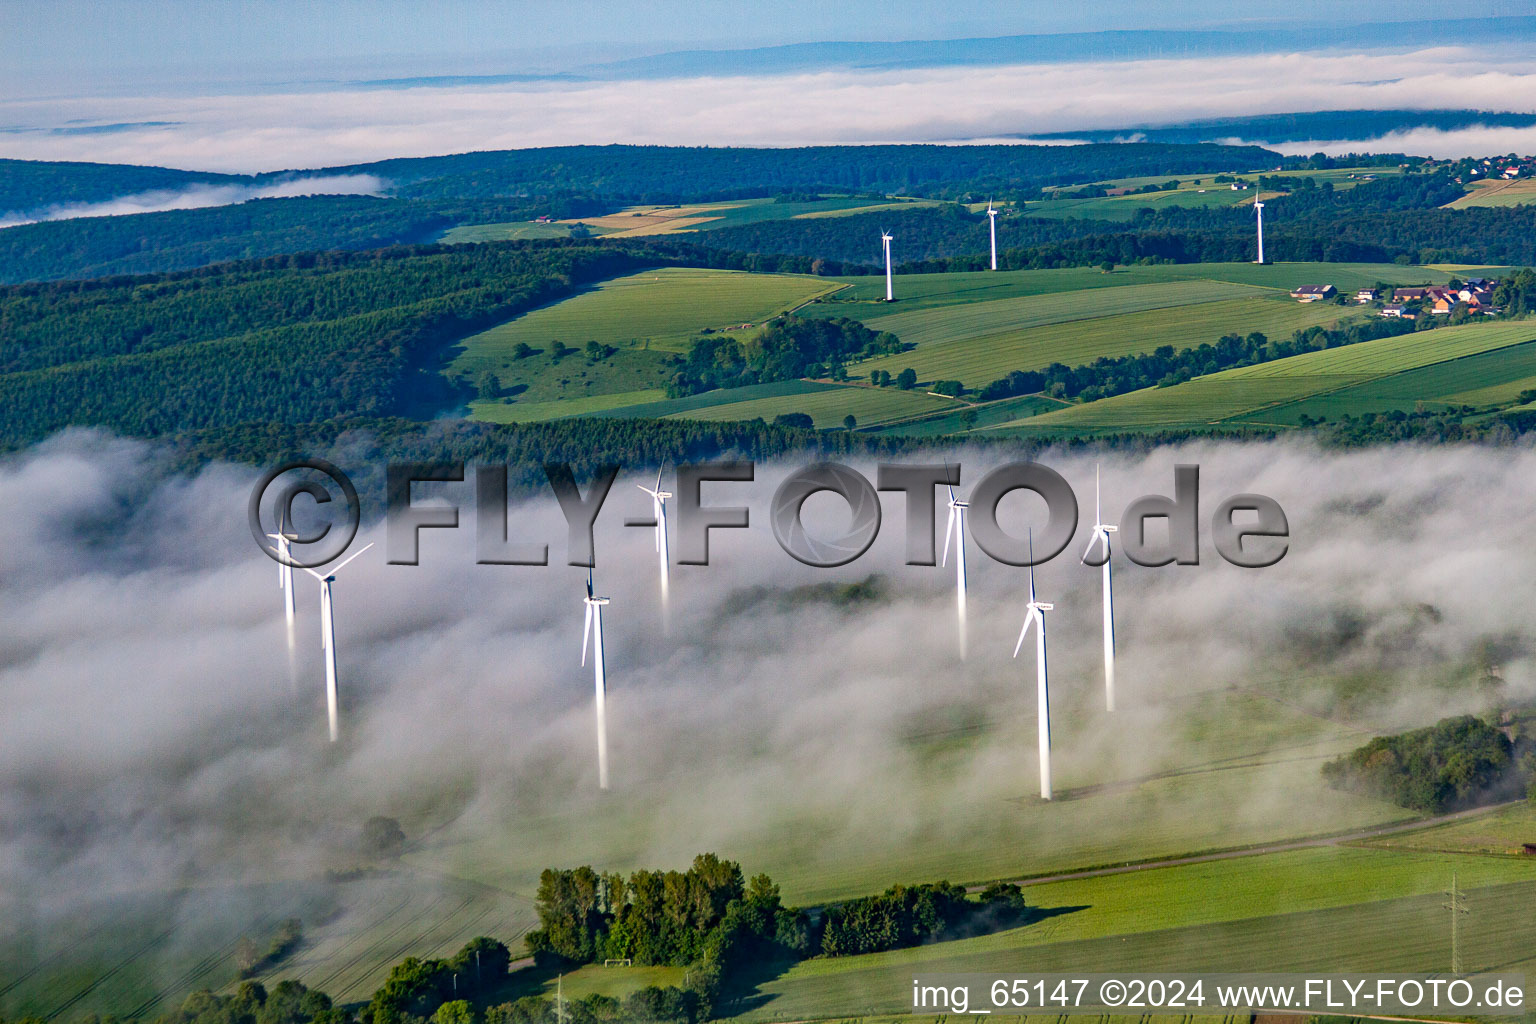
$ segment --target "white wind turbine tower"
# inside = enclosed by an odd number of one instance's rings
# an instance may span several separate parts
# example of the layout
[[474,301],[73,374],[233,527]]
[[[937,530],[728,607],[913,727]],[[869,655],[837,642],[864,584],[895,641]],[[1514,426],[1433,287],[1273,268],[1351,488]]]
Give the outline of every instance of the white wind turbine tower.
[[956,582],[957,588],[957,615],[960,659],[964,660],[967,652],[967,584],[965,554],[965,517],[970,503],[956,499],[953,487],[949,485],[949,517],[946,527],[944,554],[940,565],[947,565],[947,557],[953,540],[957,556]]
[[582,655],[582,665],[585,666],[589,637],[594,655],[595,694],[599,787],[603,790],[608,789],[608,769],[606,715],[605,701],[606,695],[606,677],[602,625],[602,606],[609,604],[609,598],[594,596],[592,574],[590,568],[587,589]]
[[1111,568],[1111,547],[1110,534],[1117,532],[1117,526],[1103,523],[1100,505],[1098,469],[1096,466],[1096,508],[1095,523],[1091,537],[1082,559],[1083,564],[1096,564],[1089,561],[1096,544],[1103,544],[1102,579],[1103,617],[1103,636],[1106,708],[1110,712],[1116,711],[1115,670],[1115,649]]
[[[1029,578],[1029,601],[1026,611],[1026,617],[1013,657],[1018,656],[1031,625],[1037,625],[1037,722],[1039,758],[1040,794],[1043,800],[1052,800],[1052,790],[1050,757],[1051,749],[1049,699],[1045,627],[1045,612],[1054,609],[1054,604],[1039,602],[1036,598],[1034,583],[1034,567],[1031,563]],[[1032,558],[1032,534],[1031,530],[1031,562]]]
[[886,277],[886,302],[894,301],[893,289],[891,245],[894,236],[882,229],[881,236],[884,256]]
[[1263,214],[1264,204],[1255,196],[1254,209],[1256,214],[1257,234],[1257,263],[1261,265],[1265,264],[1263,237]]
[[991,270],[995,271],[998,269],[997,264],[996,231],[996,219],[998,212],[995,208],[990,197],[987,212],[989,218],[991,251]]
[[304,569],[320,582],[321,590],[320,604],[322,644],[325,657],[327,708],[330,740],[335,743],[339,737],[339,706],[337,672],[337,661],[332,586],[339,571],[374,545],[370,543],[342,562],[329,570],[323,575],[311,568]]
[[292,568],[288,561],[291,556],[291,543],[297,535],[287,532],[285,516],[280,519],[279,532],[267,535],[275,540],[278,554],[279,586],[283,592],[287,634],[287,642],[291,671],[293,658],[295,651],[295,598]]
[[663,622],[664,628],[669,622],[669,550],[666,517],[666,499],[672,497],[672,493],[661,489],[662,474],[664,469],[664,465],[658,469],[657,482],[653,488],[646,488],[642,484],[637,487],[653,497],[653,512],[656,523],[655,532],[655,545],[659,556],[660,590]]

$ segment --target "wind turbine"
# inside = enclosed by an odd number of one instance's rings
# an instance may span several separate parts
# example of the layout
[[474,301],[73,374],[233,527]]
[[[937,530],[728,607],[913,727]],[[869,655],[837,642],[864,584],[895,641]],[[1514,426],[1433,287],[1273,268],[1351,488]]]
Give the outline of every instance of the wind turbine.
[[324,575],[306,566],[305,571],[320,581],[321,591],[320,605],[322,645],[325,656],[327,708],[330,740],[335,743],[339,737],[339,711],[336,644],[334,622],[332,586],[339,571],[374,545],[370,543],[342,562],[329,570]]
[[[1029,578],[1029,601],[1026,611],[1026,618],[1013,657],[1017,657],[1031,625],[1037,624],[1037,720],[1040,784],[1040,795],[1043,800],[1052,800],[1050,753],[1051,749],[1045,623],[1045,612],[1054,609],[1054,604],[1039,602],[1036,597],[1034,582],[1034,567],[1031,563]],[[1030,536],[1031,562],[1032,564],[1032,530]]]
[[991,270],[995,271],[998,269],[997,264],[996,229],[996,219],[998,212],[994,207],[990,197],[987,212],[989,219],[991,250]]
[[672,493],[661,489],[662,474],[664,469],[664,465],[658,469],[657,482],[653,488],[647,488],[642,485],[636,485],[640,489],[653,497],[653,513],[656,521],[655,544],[659,556],[660,590],[664,628],[667,624],[669,615],[669,551],[666,518],[666,499],[672,497]]
[[1110,534],[1117,532],[1117,526],[1103,523],[1100,507],[1100,498],[1098,468],[1096,467],[1096,507],[1095,523],[1091,537],[1082,559],[1083,564],[1096,564],[1088,561],[1096,544],[1103,543],[1102,577],[1103,617],[1103,636],[1106,708],[1110,712],[1116,711],[1115,670],[1115,649],[1111,571],[1111,549]]
[[292,541],[298,535],[287,532],[284,514],[280,519],[279,532],[267,535],[275,540],[278,553],[279,587],[283,592],[287,634],[287,642],[291,669],[295,646],[295,595],[293,585],[292,567],[289,563]]
[[951,542],[954,542],[957,555],[957,614],[960,658],[964,661],[967,651],[967,587],[965,553],[965,517],[969,503],[956,498],[953,486],[949,486],[949,518],[946,526],[944,554],[940,565],[946,565]]
[[889,302],[894,301],[893,292],[891,245],[893,236],[882,229],[881,237],[883,248],[886,276],[886,296],[885,301]]
[[1265,264],[1263,238],[1263,219],[1262,212],[1265,205],[1255,196],[1254,209],[1256,214],[1257,232],[1257,263],[1261,265]]
[[595,693],[599,786],[603,790],[608,789],[608,767],[605,699],[606,695],[606,675],[603,640],[601,607],[610,603],[608,598],[594,596],[592,573],[589,568],[587,590],[582,655],[582,666],[586,663],[588,641],[590,637],[594,657]]

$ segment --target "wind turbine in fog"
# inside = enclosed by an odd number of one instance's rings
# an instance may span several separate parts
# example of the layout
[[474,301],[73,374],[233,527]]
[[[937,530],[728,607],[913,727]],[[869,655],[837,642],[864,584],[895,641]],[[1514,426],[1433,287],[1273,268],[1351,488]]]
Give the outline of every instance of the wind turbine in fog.
[[325,657],[327,708],[330,740],[335,743],[339,737],[339,711],[336,644],[335,635],[332,586],[339,571],[374,545],[370,543],[323,575],[311,568],[304,569],[320,582],[321,590],[320,604],[322,645]]
[[[1054,604],[1039,602],[1036,597],[1034,582],[1034,567],[1031,563],[1029,578],[1029,601],[1026,611],[1026,617],[1013,657],[1018,656],[1031,625],[1037,623],[1037,722],[1040,774],[1040,795],[1043,800],[1052,800],[1050,755],[1051,751],[1045,622],[1045,612],[1054,609]],[[1029,537],[1032,564],[1032,530]]]
[[998,212],[994,207],[990,197],[987,212],[989,219],[991,250],[991,270],[995,271],[998,269],[997,264],[996,233],[996,219]]
[[893,292],[891,245],[893,236],[882,229],[881,237],[883,248],[886,276],[886,296],[885,301],[889,302],[894,301]]
[[946,526],[944,554],[940,565],[946,565],[951,542],[954,541],[957,557],[957,613],[960,659],[965,660],[967,645],[967,585],[965,555],[965,517],[969,503],[956,498],[953,486],[949,486],[949,518]]
[[672,497],[672,493],[661,489],[662,474],[664,469],[664,465],[659,468],[655,488],[647,488],[642,485],[636,485],[640,489],[653,497],[653,512],[656,523],[655,530],[655,544],[659,557],[660,589],[663,623],[665,628],[668,621],[669,611],[669,550],[666,517],[666,499]]
[[278,554],[279,586],[283,593],[287,634],[287,642],[291,669],[295,646],[295,597],[293,583],[292,566],[287,562],[290,557],[291,543],[297,535],[287,532],[285,516],[280,518],[279,532],[267,535],[275,540]]
[[608,787],[608,769],[605,701],[606,695],[606,677],[602,625],[602,606],[609,604],[609,598],[594,596],[592,573],[590,569],[587,584],[587,595],[584,601],[586,607],[581,664],[585,666],[589,637],[594,657],[595,693],[599,787],[605,791]]
[[1265,264],[1263,237],[1263,219],[1262,212],[1265,205],[1255,196],[1254,209],[1256,214],[1257,236],[1257,263],[1261,265]]
[[1088,561],[1098,543],[1103,545],[1102,579],[1103,617],[1103,635],[1106,707],[1109,712],[1116,711],[1115,672],[1115,650],[1111,569],[1111,544],[1109,535],[1117,531],[1117,527],[1103,522],[1101,513],[1098,468],[1096,467],[1096,506],[1095,523],[1090,540],[1082,559],[1084,565],[1098,564]]

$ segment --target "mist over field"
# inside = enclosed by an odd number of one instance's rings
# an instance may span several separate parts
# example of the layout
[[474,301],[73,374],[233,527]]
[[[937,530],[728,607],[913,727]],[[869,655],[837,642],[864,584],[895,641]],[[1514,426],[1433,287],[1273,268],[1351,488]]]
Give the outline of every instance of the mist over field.
[[[149,445],[75,431],[0,463],[0,629],[0,889],[46,904],[209,881],[310,877],[354,862],[357,830],[370,814],[399,816],[412,839],[443,850],[507,836],[524,861],[673,864],[704,848],[730,854],[774,834],[836,825],[838,845],[929,836],[946,821],[1013,812],[1036,790],[1032,658],[1009,659],[1023,617],[1025,571],[994,563],[971,543],[970,661],[956,664],[952,570],[901,565],[905,524],[900,494],[886,495],[882,534],[865,558],[835,571],[804,568],[776,547],[765,512],[783,468],[760,465],[755,484],[706,484],[706,504],[750,504],[753,528],[713,531],[711,566],[674,569],[672,635],[660,632],[651,531],[621,525],[650,510],[636,472],[621,474],[597,523],[598,591],[613,598],[606,617],[613,794],[596,792],[590,670],[579,666],[584,571],[566,566],[565,525],[549,493],[513,507],[513,533],[550,543],[550,567],[476,566],[471,485],[439,485],[464,507],[459,531],[424,531],[420,567],[385,565],[382,525],[363,530],[378,546],[344,570],[336,586],[343,741],[326,744],[315,583],[301,573],[296,678],[289,677],[276,570],[247,533],[244,509],[254,472],[216,465],[191,478],[163,475]],[[1480,678],[1495,670],[1517,695],[1532,692],[1528,609],[1536,576],[1522,527],[1536,493],[1536,453],[1526,448],[1396,448],[1346,454],[1277,443],[1195,445],[1101,458],[1107,514],[1145,493],[1171,493],[1174,463],[1201,464],[1202,565],[1142,569],[1115,555],[1121,713],[1102,713],[1098,572],[1077,563],[1092,519],[1094,456],[1053,452],[1042,459],[1074,484],[1083,514],[1069,550],[1037,572],[1040,597],[1047,600],[1058,772],[1067,797],[1040,814],[1092,815],[1073,788],[1141,779],[1163,769],[1203,700],[1240,686],[1371,732],[1483,707]],[[1265,492],[1286,508],[1293,536],[1288,556],[1271,569],[1243,570],[1220,561],[1209,544],[1208,517],[1226,494]],[[1259,774],[1234,817],[1317,802]],[[1347,708],[1319,680],[1392,673]],[[1004,499],[1001,519],[1018,533],[1038,510],[1022,491]],[[878,572],[875,600],[849,600],[821,584],[862,580]],[[821,495],[806,505],[812,527],[838,521],[835,500]],[[965,491],[998,456],[963,457]]]

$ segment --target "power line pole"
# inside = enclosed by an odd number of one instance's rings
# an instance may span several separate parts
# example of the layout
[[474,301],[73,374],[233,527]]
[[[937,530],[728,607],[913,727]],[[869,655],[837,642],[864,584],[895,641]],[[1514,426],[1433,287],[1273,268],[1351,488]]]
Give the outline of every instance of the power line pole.
[[1452,885],[1448,893],[1449,900],[1443,907],[1451,912],[1451,970],[1454,975],[1460,975],[1464,973],[1460,947],[1460,921],[1462,916],[1469,913],[1466,903],[1465,894],[1459,890],[1455,873],[1453,872]]

